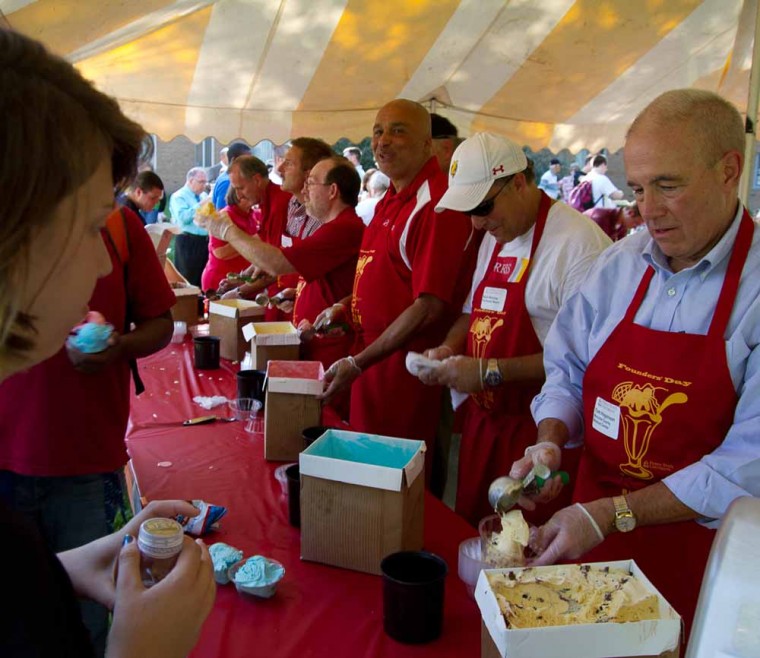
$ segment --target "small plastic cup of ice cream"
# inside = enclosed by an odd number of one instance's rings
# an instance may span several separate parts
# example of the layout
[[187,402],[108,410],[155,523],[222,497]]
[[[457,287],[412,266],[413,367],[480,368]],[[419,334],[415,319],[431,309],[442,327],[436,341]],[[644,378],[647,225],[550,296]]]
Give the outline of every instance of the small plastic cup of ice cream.
[[277,583],[285,576],[285,567],[276,560],[257,555],[238,562],[230,568],[228,573],[230,581],[232,581],[239,592],[252,595],[261,598],[270,598],[275,594]]
[[481,543],[481,560],[497,568],[517,567],[525,565],[524,548],[528,543],[528,527],[524,520],[520,511],[516,510],[508,513],[503,517],[497,514],[486,516],[479,522],[478,527]]

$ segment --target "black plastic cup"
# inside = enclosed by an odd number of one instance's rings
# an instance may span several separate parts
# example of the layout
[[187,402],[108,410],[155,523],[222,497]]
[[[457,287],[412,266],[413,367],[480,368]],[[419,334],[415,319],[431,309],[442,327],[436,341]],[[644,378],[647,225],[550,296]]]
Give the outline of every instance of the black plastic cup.
[[264,385],[266,374],[266,370],[242,370],[237,373],[237,393],[239,398],[252,398],[261,402],[263,408],[265,401]]
[[323,426],[314,426],[306,428],[302,431],[303,445],[303,449],[307,449],[310,445],[330,428]]
[[422,643],[434,640],[440,636],[442,629],[445,580],[448,569],[445,561],[437,555],[423,551],[405,551],[387,555],[381,562],[383,585],[383,608],[384,630],[391,638],[404,643]]
[[213,336],[199,336],[194,338],[194,360],[195,368],[207,370],[220,368],[220,338]]
[[287,478],[288,490],[288,509],[289,521],[292,526],[300,528],[300,473],[298,464],[293,464],[284,471]]

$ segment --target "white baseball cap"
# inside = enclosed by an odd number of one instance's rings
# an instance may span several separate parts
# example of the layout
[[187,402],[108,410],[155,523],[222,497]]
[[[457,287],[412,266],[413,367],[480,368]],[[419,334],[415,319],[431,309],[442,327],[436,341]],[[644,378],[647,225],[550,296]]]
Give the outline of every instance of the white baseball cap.
[[474,135],[464,141],[455,151],[452,157],[449,173],[449,187],[434,209],[438,212],[448,209],[466,212],[473,209],[483,201],[495,180],[523,171],[528,167],[528,161],[521,147],[505,137],[485,132]]

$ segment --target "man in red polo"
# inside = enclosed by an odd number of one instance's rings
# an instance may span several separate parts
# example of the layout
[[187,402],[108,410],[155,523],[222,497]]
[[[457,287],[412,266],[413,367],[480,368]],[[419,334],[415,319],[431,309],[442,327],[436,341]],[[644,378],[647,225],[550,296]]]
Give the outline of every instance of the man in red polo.
[[392,185],[378,205],[362,241],[350,305],[357,336],[354,356],[339,360],[330,367],[326,375],[327,388],[322,398],[329,400],[339,391],[352,384],[350,423],[355,430],[426,441],[431,449],[438,423],[441,395],[441,387],[427,387],[407,372],[404,361],[407,351],[421,351],[431,344],[439,344],[462,304],[473,272],[478,245],[472,236],[472,227],[466,215],[450,210],[437,215],[433,209],[447,187],[447,180],[432,153],[430,115],[424,107],[409,100],[397,99],[387,104],[378,112],[373,130],[372,149],[380,170],[390,178]]
[[299,277],[292,320],[309,338],[303,345],[301,357],[305,359],[322,361],[326,368],[338,359],[349,354],[353,334],[343,332],[338,335],[317,335],[312,328],[318,314],[324,309],[350,295],[364,226],[354,211],[361,183],[353,167],[345,158],[334,156],[315,164],[305,183],[304,199],[308,216],[319,221],[318,229],[310,235],[287,246],[274,246],[241,231],[224,212],[205,225],[210,234],[228,241],[241,255],[266,274],[275,277],[293,274]]
[[[240,156],[233,161],[228,170],[231,184],[235,189],[239,198],[246,198],[260,209],[260,225],[258,236],[270,245],[279,246],[286,228],[289,204],[291,195],[269,180],[267,166],[255,156]],[[251,284],[246,285],[244,292],[240,287],[225,293],[224,298],[239,298],[244,295],[248,298],[269,287],[271,294],[277,293],[276,277],[264,277]],[[266,319],[271,320],[278,319],[276,309],[270,309]],[[202,220],[196,215],[195,221],[201,226]],[[220,291],[224,292],[225,286],[220,286]]]

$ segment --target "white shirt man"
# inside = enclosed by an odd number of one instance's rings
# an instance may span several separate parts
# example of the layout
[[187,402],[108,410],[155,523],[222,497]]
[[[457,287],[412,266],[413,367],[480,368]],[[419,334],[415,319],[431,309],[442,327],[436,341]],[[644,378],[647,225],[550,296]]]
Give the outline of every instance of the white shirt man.
[[607,169],[607,160],[603,155],[598,155],[594,157],[592,169],[582,180],[589,180],[592,184],[592,189],[594,204],[594,208],[614,208],[618,206],[613,202],[624,198],[624,194],[616,187],[606,175]]

